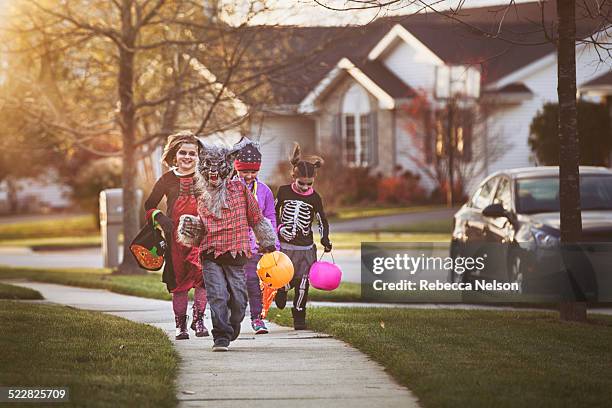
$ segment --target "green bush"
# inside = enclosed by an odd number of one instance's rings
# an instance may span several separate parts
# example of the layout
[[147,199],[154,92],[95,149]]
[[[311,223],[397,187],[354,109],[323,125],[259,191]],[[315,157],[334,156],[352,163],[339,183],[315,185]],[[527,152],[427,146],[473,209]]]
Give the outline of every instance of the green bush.
[[97,215],[99,203],[99,192],[105,189],[120,187],[121,185],[122,163],[120,158],[116,157],[110,157],[96,160],[79,172],[74,178],[72,185],[72,199],[84,210],[89,211]]
[[[612,140],[609,114],[605,105],[581,101],[577,101],[577,107],[579,150],[579,164],[584,165],[607,165],[612,147]],[[543,165],[559,165],[559,141],[558,118],[558,103],[549,103],[544,105],[533,120],[530,126],[530,136],[528,142],[530,147],[538,162]]]

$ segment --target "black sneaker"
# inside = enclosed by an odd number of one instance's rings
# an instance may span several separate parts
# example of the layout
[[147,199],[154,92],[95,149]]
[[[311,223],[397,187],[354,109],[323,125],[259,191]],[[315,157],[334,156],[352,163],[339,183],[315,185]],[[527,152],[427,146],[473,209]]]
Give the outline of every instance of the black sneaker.
[[213,344],[212,351],[215,352],[224,352],[229,350],[229,342],[228,342],[225,340],[217,340],[219,341],[215,341],[214,346]]
[[305,310],[299,311],[292,309],[293,321],[293,325],[295,330],[307,330],[306,319],[306,312]]
[[287,300],[287,291],[279,289],[276,294],[275,297],[275,304],[277,308],[281,309],[281,310],[285,308]]

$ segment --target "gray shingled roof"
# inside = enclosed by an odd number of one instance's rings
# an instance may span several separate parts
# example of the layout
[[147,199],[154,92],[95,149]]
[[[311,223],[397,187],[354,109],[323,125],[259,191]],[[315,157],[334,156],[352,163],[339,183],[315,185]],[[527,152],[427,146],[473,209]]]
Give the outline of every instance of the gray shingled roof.
[[[344,56],[370,75],[372,80],[396,97],[406,96],[412,92],[409,83],[405,84],[381,64],[368,62],[367,56],[370,51],[395,24],[400,24],[443,60],[452,64],[481,64],[483,85],[489,84],[555,51],[555,46],[548,41],[542,23],[542,17],[548,30],[556,17],[556,1],[547,1],[542,10],[539,3],[518,3],[506,14],[501,30],[497,33],[501,14],[501,6],[492,6],[461,10],[457,16],[462,22],[453,21],[441,14],[433,13],[381,18],[365,26],[333,27],[284,27],[262,28],[272,34],[272,41],[285,41],[295,54],[310,55],[298,69],[293,68],[271,74],[269,79],[275,102],[281,104],[298,104]],[[583,38],[601,29],[602,19],[585,18],[584,2],[591,4],[596,0],[577,0],[577,37]],[[479,30],[499,34],[494,38],[482,34]],[[612,21],[612,13],[608,10],[608,21]]]
[[580,87],[593,86],[602,86],[608,85],[608,86],[612,85],[612,71],[609,72],[599,76],[584,84]]

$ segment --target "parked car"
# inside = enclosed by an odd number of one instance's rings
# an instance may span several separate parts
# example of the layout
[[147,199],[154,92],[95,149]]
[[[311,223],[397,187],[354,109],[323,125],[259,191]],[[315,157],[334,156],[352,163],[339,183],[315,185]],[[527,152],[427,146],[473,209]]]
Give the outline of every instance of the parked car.
[[[482,279],[518,283],[521,292],[539,292],[543,289],[560,290],[552,283],[561,271],[559,192],[559,167],[535,167],[499,171],[484,179],[467,203],[455,214],[451,245],[451,256],[487,256],[486,267],[481,270],[463,274],[451,273],[451,281]],[[579,284],[592,295],[597,296],[598,287],[612,288],[612,268],[609,263],[612,247],[612,170],[606,168],[581,166],[579,170],[580,176],[580,197],[582,220],[582,237],[580,241],[594,243],[586,251],[583,244],[576,252],[576,256],[563,258],[566,265],[570,262],[580,271]]]

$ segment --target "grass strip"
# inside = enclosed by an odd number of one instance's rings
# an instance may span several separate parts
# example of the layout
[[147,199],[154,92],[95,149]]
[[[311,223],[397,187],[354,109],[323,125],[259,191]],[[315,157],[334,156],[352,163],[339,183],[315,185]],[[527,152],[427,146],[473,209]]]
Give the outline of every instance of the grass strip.
[[177,355],[168,337],[159,329],[101,313],[78,310],[62,306],[29,304],[2,300],[0,304],[0,327],[4,328],[0,339],[0,367],[0,382],[3,386],[36,387],[70,387],[70,406],[105,407],[127,407],[140,406],[173,407],[177,404],[174,384],[177,373]]
[[451,234],[453,221],[452,218],[443,218],[436,220],[430,220],[411,223],[404,225],[398,225],[385,228],[386,232],[420,233]]
[[41,251],[64,250],[101,247],[101,238],[100,233],[96,235],[91,235],[75,237],[57,237],[39,238],[15,239],[0,241],[0,247],[28,247],[35,251]]
[[[171,300],[171,296],[166,289],[166,285],[161,280],[161,273],[151,272],[141,275],[116,275],[105,269],[52,269],[16,268],[4,266],[0,266],[0,279],[27,279],[33,281],[89,288],[105,289],[117,293],[147,298],[166,300]],[[308,296],[313,300],[346,302],[359,301],[361,294],[360,284],[355,283],[342,283],[339,288],[332,292],[322,291],[312,288]],[[194,291],[189,291],[191,297]],[[294,292],[290,291],[290,298]]]
[[44,238],[57,237],[78,237],[97,234],[99,233],[95,218],[91,215],[81,215],[79,216],[69,217],[52,220],[21,222],[0,225],[0,241]]
[[[330,334],[352,345],[383,365],[398,382],[410,388],[417,396],[424,407],[576,407],[580,406],[607,407],[612,399],[612,377],[609,373],[612,362],[612,319],[607,316],[591,317],[591,325],[559,322],[557,313],[462,310],[424,310],[357,308],[325,308],[308,309],[308,325],[314,330]],[[283,325],[292,325],[291,314],[289,308],[282,311],[271,309],[270,318]]]
[[404,207],[374,205],[376,206],[347,206],[334,209],[330,215],[330,221],[337,220],[348,220],[360,218],[379,216],[424,212],[446,208],[446,205],[434,204],[431,205],[427,205]]
[[[451,238],[450,233],[413,233],[391,232],[366,232],[334,233],[333,230],[330,236],[334,249],[360,249],[362,242],[393,242],[397,243],[410,242],[450,242]],[[323,247],[318,248],[322,250]]]
[[15,299],[38,300],[43,299],[42,295],[38,291],[28,288],[21,287],[3,283],[0,283],[0,299]]
[[[450,242],[450,233],[443,232],[387,232],[368,232],[332,233],[331,238],[335,249],[361,249],[361,242]],[[94,235],[74,236],[0,240],[0,247],[29,247],[35,250],[64,250],[97,247],[101,245],[101,238],[99,234]],[[323,247],[319,245],[319,248],[322,252]]]

